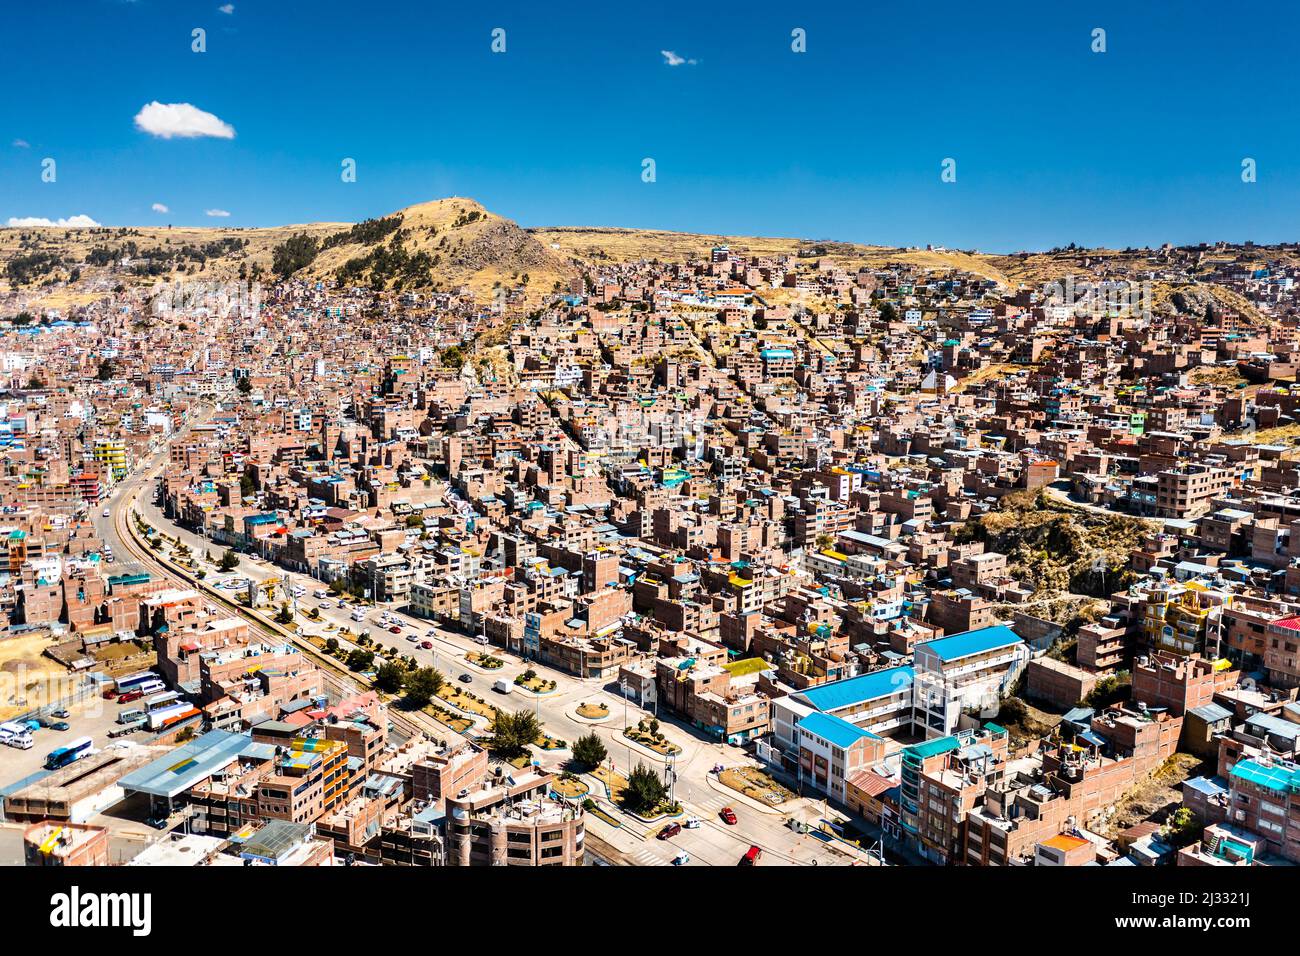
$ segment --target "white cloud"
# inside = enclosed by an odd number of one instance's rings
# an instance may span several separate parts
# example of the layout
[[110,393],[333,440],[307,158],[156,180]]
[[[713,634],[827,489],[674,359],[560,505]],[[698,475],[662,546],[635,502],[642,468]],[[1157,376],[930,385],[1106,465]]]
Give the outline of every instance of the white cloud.
[[80,228],[97,227],[101,224],[82,213],[65,219],[52,220],[42,217],[10,217],[7,222],[8,227],[59,227]]
[[218,11],[224,14],[233,15],[235,7],[231,2],[218,7]]
[[207,216],[221,218],[225,218],[230,216],[230,212],[217,208],[205,210]]
[[162,203],[156,202],[151,205],[152,212],[161,213],[167,213],[170,211],[168,206]]
[[162,139],[208,137],[231,139],[235,137],[235,129],[211,113],[202,110],[188,103],[166,104],[155,101],[144,106],[134,118],[135,125],[139,129]]
[[30,143],[23,139],[19,138],[12,141],[12,146],[19,148],[30,148]]
[[664,64],[672,67],[676,67],[682,65],[696,65],[697,60],[693,58],[684,58],[669,50],[660,50],[661,54],[664,58]]

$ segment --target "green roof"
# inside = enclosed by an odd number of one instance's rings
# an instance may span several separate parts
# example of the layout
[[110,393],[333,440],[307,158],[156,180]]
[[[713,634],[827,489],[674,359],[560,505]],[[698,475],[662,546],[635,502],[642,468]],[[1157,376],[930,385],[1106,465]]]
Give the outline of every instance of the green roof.
[[925,759],[939,754],[958,749],[961,744],[956,737],[948,736],[949,737],[938,738],[911,746],[904,749],[904,754],[911,754],[921,759]]

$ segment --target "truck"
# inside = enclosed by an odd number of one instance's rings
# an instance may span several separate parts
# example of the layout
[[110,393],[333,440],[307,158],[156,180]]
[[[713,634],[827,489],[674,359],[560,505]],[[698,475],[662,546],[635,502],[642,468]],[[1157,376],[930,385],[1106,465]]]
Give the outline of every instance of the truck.
[[151,730],[162,730],[198,715],[200,711],[189,702],[182,702],[153,711],[148,716],[148,723]]
[[108,737],[115,739],[129,735],[146,726],[147,722],[145,718],[141,718],[132,722],[128,723],[109,732]]
[[354,622],[361,622],[365,620],[365,615],[364,611],[358,608],[353,610],[350,615],[350,619]]
[[503,679],[499,679],[493,683],[493,690],[503,694],[510,694],[512,691],[512,685],[510,681]]

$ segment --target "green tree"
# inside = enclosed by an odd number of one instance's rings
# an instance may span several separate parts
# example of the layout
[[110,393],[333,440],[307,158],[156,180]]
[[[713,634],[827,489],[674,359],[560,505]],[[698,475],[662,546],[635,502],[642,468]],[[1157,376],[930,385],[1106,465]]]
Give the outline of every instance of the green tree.
[[294,615],[288,602],[283,602],[275,618],[276,622],[283,625],[291,624],[294,620]]
[[431,667],[424,667],[407,674],[403,685],[407,702],[413,707],[420,708],[427,706],[445,685],[445,678],[440,672]]
[[386,662],[379,667],[373,686],[386,693],[395,693],[402,689],[406,673],[405,669],[395,662]]
[[222,556],[218,564],[219,569],[224,572],[229,572],[239,565],[240,559],[238,555],[231,549],[227,549]]
[[1165,825],[1162,829],[1162,835],[1173,845],[1178,848],[1188,846],[1199,838],[1202,826],[1192,811],[1186,807],[1180,807],[1170,814]]
[[274,247],[272,251],[272,268],[276,275],[283,279],[313,263],[318,251],[318,240],[303,233],[291,237],[284,242]]
[[349,654],[346,661],[347,666],[354,671],[363,671],[368,669],[373,665],[375,657],[373,652],[358,649],[354,649]]
[[593,731],[580,737],[575,741],[572,752],[573,760],[578,764],[588,768],[594,768],[603,764],[608,755],[606,747],[600,737]]
[[621,795],[622,806],[631,812],[640,813],[651,811],[663,803],[667,795],[667,789],[659,775],[643,763],[638,763],[629,776],[627,785]]
[[238,379],[236,383],[237,390],[246,395],[251,392],[253,387],[251,381],[246,375]]
[[525,755],[528,746],[536,741],[541,735],[541,724],[531,712],[521,711],[512,714],[502,710],[497,710],[492,727],[492,738],[488,745],[489,752],[507,761]]

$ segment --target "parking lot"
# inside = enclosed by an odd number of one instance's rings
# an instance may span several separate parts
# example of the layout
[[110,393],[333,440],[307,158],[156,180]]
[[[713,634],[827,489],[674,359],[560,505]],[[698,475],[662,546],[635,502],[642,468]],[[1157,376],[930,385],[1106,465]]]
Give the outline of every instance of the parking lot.
[[[91,736],[94,749],[103,749],[110,741],[108,733],[117,728],[116,719],[121,711],[141,708],[139,703],[120,705],[114,700],[106,700],[101,697],[88,697],[67,707],[71,715],[66,720],[70,728],[65,731],[43,728],[32,731],[33,745],[28,751],[0,745],[0,786],[6,786],[42,769],[46,758],[50,752],[77,738]],[[143,735],[138,732],[127,739],[140,739]]]

